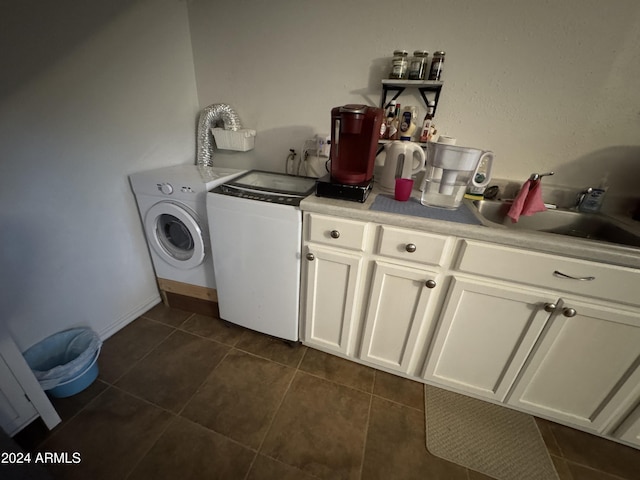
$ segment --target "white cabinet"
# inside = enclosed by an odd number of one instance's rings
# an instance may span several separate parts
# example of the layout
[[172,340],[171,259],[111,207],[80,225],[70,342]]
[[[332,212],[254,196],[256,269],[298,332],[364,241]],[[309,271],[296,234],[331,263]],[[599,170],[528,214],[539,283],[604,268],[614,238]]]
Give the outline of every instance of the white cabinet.
[[414,231],[402,228],[381,225],[377,227],[379,231],[376,253],[381,256],[412,263],[410,264],[424,264],[436,266],[442,266],[448,261],[451,248],[453,243],[453,239],[446,236]]
[[307,246],[304,263],[305,281],[303,320],[304,330],[303,342],[343,354],[347,354],[353,335],[354,321],[357,306],[356,297],[361,282],[362,256],[354,253],[324,248],[316,245]]
[[422,328],[428,328],[432,319],[427,317],[429,302],[435,289],[440,281],[439,274],[435,271],[414,268],[376,260],[374,264],[373,278],[367,301],[367,311],[364,322],[364,330],[360,358],[371,363],[406,373],[415,351],[417,338]]
[[[451,293],[424,377],[507,403],[517,408],[593,432],[602,433],[619,414],[621,406],[637,400],[639,393],[632,389],[640,380],[640,314],[634,306],[640,302],[637,291],[640,272],[636,270],[464,239],[456,267],[461,273],[476,276],[471,289],[467,281],[455,286]],[[455,363],[455,352],[468,351],[472,362]],[[503,286],[496,288],[490,286],[492,281]]]
[[430,354],[423,374],[424,378],[459,390],[499,401],[504,399],[517,374],[549,317],[549,313],[544,310],[545,304],[556,299],[538,292],[491,283],[481,279],[454,278],[443,310]]
[[305,344],[405,374],[413,372],[428,343],[425,339],[434,322],[433,305],[441,290],[441,267],[448,259],[453,242],[451,237],[323,215],[305,213],[304,239],[303,298],[302,340]]
[[620,405],[634,401],[638,394],[634,389],[640,382],[640,371],[637,367],[640,356],[640,314],[589,304],[578,299],[564,298],[559,301],[557,310],[524,368],[508,401],[513,406],[595,432],[602,432],[616,414]]
[[361,291],[363,287],[363,271],[365,242],[368,238],[368,223],[330,216],[305,213],[303,223],[304,239],[302,275],[301,335],[303,343],[343,355],[352,355],[356,347],[357,323],[361,309]]
[[463,240],[457,267],[458,271],[503,281],[508,281],[553,290],[560,296],[564,294],[579,295],[589,299],[596,299],[639,307],[640,303],[639,289],[640,281],[640,270],[579,259],[563,257],[545,253],[469,240]]
[[622,423],[616,430],[614,433],[614,437],[628,443],[640,448],[640,405],[639,403],[625,419]]
[[303,284],[302,335],[304,344],[405,376],[490,400],[640,448],[640,270],[468,239],[306,212],[305,220]]
[[367,306],[360,356],[362,360],[405,374],[412,374],[419,357],[425,351],[434,322],[434,305],[442,292],[444,284],[441,266],[448,261],[453,242],[451,237],[378,224],[376,243],[373,259],[373,276],[368,295],[365,299]]

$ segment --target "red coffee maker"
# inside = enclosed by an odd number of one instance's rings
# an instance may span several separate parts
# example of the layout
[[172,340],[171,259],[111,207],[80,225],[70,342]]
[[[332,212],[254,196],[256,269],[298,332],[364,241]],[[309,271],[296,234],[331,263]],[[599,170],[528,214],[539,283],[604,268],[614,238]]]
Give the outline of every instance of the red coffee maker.
[[382,109],[363,105],[349,104],[331,109],[331,145],[330,154],[331,164],[330,175],[332,183],[347,185],[357,185],[372,181],[380,129],[384,114]]

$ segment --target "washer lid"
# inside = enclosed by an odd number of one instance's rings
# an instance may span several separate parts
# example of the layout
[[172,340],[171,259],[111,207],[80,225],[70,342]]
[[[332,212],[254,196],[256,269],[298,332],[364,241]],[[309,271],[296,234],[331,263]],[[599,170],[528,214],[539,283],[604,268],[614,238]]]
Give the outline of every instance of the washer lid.
[[301,196],[303,198],[312,193],[315,187],[316,178],[301,177],[285,174],[253,170],[226,183],[228,185],[276,194],[284,194]]
[[144,224],[146,236],[150,245],[161,258],[172,266],[186,270],[196,267],[203,262],[205,255],[205,248],[202,230],[195,217],[187,208],[176,203],[165,201],[154,205],[146,212]]

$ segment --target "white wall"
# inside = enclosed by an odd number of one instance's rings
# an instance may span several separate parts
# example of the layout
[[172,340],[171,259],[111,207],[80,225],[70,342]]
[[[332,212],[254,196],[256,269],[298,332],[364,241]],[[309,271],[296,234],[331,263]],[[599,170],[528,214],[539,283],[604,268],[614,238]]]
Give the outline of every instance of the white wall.
[[[435,121],[441,132],[459,138],[459,144],[494,150],[496,157],[494,176],[522,181],[531,173],[554,170],[557,176],[544,182],[580,187],[597,184],[608,170],[611,190],[638,195],[637,181],[640,176],[640,38],[640,4],[635,0],[600,1],[594,0],[542,1],[514,0],[400,0],[385,2],[328,0],[322,1],[279,0],[270,2],[201,0],[188,3],[200,106],[226,101],[235,107],[244,123],[258,131],[255,150],[249,156],[218,154],[219,164],[257,164],[263,168],[282,171],[288,148],[300,148],[305,138],[329,130],[331,107],[356,102],[378,105],[381,79],[387,76],[393,49],[446,50],[444,86]],[[419,95],[399,102],[421,105]]]
[[3,75],[0,96],[0,234],[1,314],[23,349],[51,333],[77,325],[89,325],[106,337],[159,300],[152,267],[134,199],[126,176],[131,172],[195,161],[195,126],[198,109],[186,4],[175,0],[88,2],[73,0],[46,2],[29,1],[15,2],[2,12],[7,24],[1,34]]

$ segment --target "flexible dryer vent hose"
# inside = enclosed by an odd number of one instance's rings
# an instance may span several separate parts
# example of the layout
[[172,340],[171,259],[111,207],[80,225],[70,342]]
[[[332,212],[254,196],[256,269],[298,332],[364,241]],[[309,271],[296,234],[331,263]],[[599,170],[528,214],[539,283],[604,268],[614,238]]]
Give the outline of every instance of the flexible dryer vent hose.
[[203,109],[200,114],[198,123],[197,134],[197,165],[211,167],[213,166],[213,136],[211,132],[211,128],[223,125],[225,130],[231,130],[235,131],[241,128],[241,124],[237,113],[227,104],[219,103],[221,104],[213,104]]

